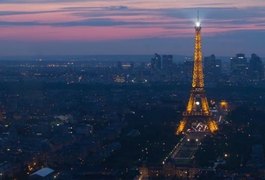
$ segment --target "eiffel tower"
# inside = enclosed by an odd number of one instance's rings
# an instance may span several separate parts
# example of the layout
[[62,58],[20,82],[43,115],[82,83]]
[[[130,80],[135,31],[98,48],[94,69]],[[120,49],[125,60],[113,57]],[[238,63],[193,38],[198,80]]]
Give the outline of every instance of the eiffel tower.
[[210,111],[204,88],[204,78],[202,60],[201,36],[201,24],[198,15],[197,21],[195,25],[195,35],[194,58],[194,64],[193,71],[192,88],[190,94],[190,96],[185,112],[183,112],[183,118],[180,122],[177,129],[176,134],[179,134],[189,132],[209,132],[213,133],[217,131],[218,127],[216,121],[213,119],[211,111]]

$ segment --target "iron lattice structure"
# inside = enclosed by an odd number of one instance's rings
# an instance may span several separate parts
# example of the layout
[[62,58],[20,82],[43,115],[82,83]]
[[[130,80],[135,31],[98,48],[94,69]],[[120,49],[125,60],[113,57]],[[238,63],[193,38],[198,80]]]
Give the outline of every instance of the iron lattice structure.
[[183,118],[180,123],[177,129],[177,134],[189,131],[197,131],[210,132],[215,133],[218,129],[216,121],[212,118],[212,114],[209,108],[209,105],[205,94],[204,85],[204,77],[202,61],[202,57],[201,36],[201,26],[198,20],[195,27],[195,34],[194,57],[194,63],[193,72],[192,87],[189,100],[185,112],[183,112]]

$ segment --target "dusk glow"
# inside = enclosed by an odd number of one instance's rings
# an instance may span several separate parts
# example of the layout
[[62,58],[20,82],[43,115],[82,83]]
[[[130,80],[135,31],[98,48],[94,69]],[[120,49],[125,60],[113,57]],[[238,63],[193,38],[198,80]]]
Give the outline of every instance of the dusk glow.
[[[74,43],[77,49],[83,49],[82,51],[78,50],[70,52],[74,54],[115,54],[151,54],[158,51],[162,53],[167,52],[175,54],[183,54],[187,55],[191,53],[190,47],[184,48],[178,46],[186,45],[182,41],[192,42],[192,37],[193,33],[191,28],[196,18],[197,9],[200,13],[205,38],[210,48],[205,49],[205,53],[213,53],[227,55],[231,55],[236,52],[241,51],[248,53],[254,51],[260,55],[265,56],[263,48],[265,43],[261,40],[265,33],[265,4],[263,0],[254,0],[250,1],[242,0],[221,1],[215,2],[208,0],[204,0],[199,3],[195,1],[191,1],[187,2],[183,0],[177,1],[169,0],[165,1],[159,0],[153,1],[141,0],[126,0],[122,1],[116,0],[111,1],[105,0],[82,0],[77,1],[63,0],[59,2],[54,0],[5,0],[0,2],[0,49],[1,55],[7,55],[34,54],[34,52],[22,51],[18,52],[14,52],[15,49],[23,49],[26,42],[27,48],[36,50],[36,47],[41,54],[60,54],[64,49],[68,49]],[[58,44],[58,47],[51,52],[47,46],[48,42]],[[232,51],[228,52],[225,49],[218,49],[220,41],[226,43],[225,46]],[[96,51],[89,51],[90,48],[98,47],[98,43],[102,44],[102,49]],[[139,49],[132,50],[134,44],[140,44]],[[216,36],[215,43],[210,39]],[[128,47],[119,50],[121,45]],[[162,46],[152,45],[153,43]],[[112,47],[112,51],[107,50]],[[148,44],[147,48],[143,45]],[[234,42],[230,43],[232,39]]]

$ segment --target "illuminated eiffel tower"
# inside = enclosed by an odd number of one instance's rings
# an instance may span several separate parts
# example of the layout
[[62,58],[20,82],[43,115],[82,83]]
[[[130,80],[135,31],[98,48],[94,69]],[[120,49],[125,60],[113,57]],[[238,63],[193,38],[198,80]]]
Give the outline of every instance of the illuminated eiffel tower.
[[201,24],[198,15],[197,21],[195,25],[195,36],[194,59],[194,63],[193,72],[192,87],[189,100],[185,112],[183,112],[183,118],[180,122],[176,133],[178,134],[188,132],[209,132],[213,133],[217,131],[218,127],[216,121],[212,118],[212,114],[209,108],[208,102],[205,94],[204,85],[204,78],[202,60],[201,36]]

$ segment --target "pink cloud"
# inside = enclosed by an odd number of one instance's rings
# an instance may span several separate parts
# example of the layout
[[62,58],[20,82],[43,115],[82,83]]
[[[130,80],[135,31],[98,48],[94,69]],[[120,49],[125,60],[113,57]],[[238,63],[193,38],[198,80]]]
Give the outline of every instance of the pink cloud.
[[123,39],[146,38],[158,37],[164,34],[165,29],[161,28],[138,28],[136,31],[134,28],[124,27],[61,27],[39,26],[33,27],[20,27],[18,32],[18,27],[14,27],[10,28],[9,27],[1,28],[0,38],[8,40],[8,39],[17,40],[23,40],[27,39],[27,41],[42,41],[59,40],[64,41],[62,40],[92,41],[115,40]]
[[[165,2],[161,0],[156,1],[134,0],[136,1],[126,0],[122,1],[118,0],[109,1],[105,0],[93,0],[86,1],[55,3],[32,3],[26,4],[6,3],[2,3],[0,7],[0,11],[25,12],[44,12],[42,13],[9,15],[4,15],[0,16],[0,21],[9,22],[21,22],[20,26],[13,25],[11,26],[5,25],[0,28],[0,38],[8,40],[42,41],[57,40],[92,41],[117,40],[139,38],[170,37],[193,36],[192,19],[180,18],[172,16],[165,16],[156,11],[142,13],[137,14],[137,10],[134,14],[126,15],[122,14],[123,11],[107,9],[103,7],[114,7],[125,6],[131,9],[136,9],[145,11],[152,10],[157,10],[165,8],[179,8],[212,7],[229,7],[234,6],[240,8],[244,8],[248,6],[256,6],[261,5],[262,0],[252,0],[251,3],[240,0],[234,0],[228,1],[222,0],[215,2],[208,0],[201,0],[200,3],[192,1],[182,1],[169,0]],[[228,22],[222,23],[222,29],[218,23],[210,22],[204,29],[205,34],[210,35],[232,31],[241,30],[264,30],[264,26],[257,26],[253,23],[233,25],[233,22]],[[96,24],[84,26],[78,25],[73,26],[69,25],[64,27],[53,23],[77,22],[84,20],[91,21],[101,19],[107,19],[111,21],[108,26],[101,26]],[[83,15],[78,15],[79,11],[77,7],[89,8],[81,11],[87,13],[87,16]],[[40,24],[34,25],[27,25],[23,26],[23,22],[36,22]],[[112,22],[121,22],[122,25],[111,25]],[[110,15],[107,12],[118,11]],[[99,18],[94,14],[99,13]],[[47,25],[40,25],[42,23],[47,23]],[[67,10],[67,8],[72,8],[72,10]],[[94,11],[93,8],[99,8]]]

